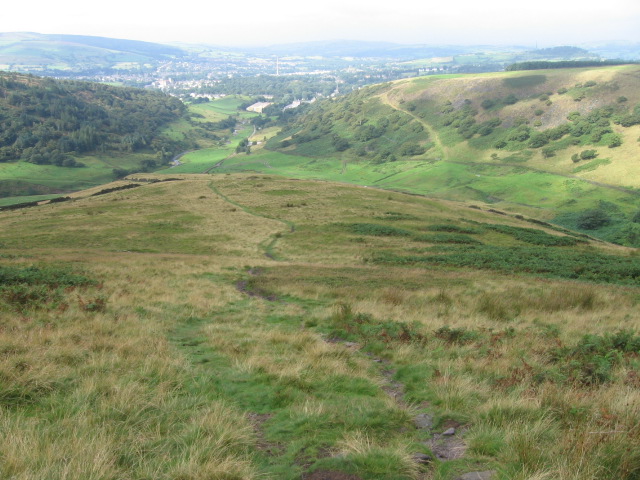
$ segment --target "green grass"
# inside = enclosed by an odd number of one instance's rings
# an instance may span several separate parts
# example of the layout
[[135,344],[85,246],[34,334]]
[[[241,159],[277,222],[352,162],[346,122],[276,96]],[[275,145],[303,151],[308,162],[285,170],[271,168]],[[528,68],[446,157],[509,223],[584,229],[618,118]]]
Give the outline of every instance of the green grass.
[[[155,155],[147,154],[129,154],[120,156],[112,156],[102,155],[77,157],[77,160],[85,164],[85,168],[69,168],[50,165],[37,165],[25,162],[5,163],[0,163],[0,179],[4,182],[16,182],[19,187],[18,191],[28,189],[25,185],[33,184],[33,188],[42,188],[61,193],[47,195],[48,197],[61,195],[65,192],[70,192],[96,186],[110,182],[114,180],[113,168],[120,168],[128,169],[138,167],[141,161],[145,159],[155,159]],[[12,195],[10,200],[6,197],[0,201],[4,204],[28,202],[31,195],[24,196]]]
[[[204,148],[187,153],[180,158],[181,165],[162,170],[157,172],[169,175],[183,173],[204,173],[209,170],[214,168],[214,166],[221,162],[225,163],[227,159],[235,154],[235,149],[241,140],[249,137],[253,130],[253,127],[246,127],[239,130],[237,134],[233,136],[228,145],[221,147]],[[221,167],[216,167],[215,172],[220,171]],[[241,154],[237,157],[245,157],[245,154]]]
[[47,200],[53,198],[59,197],[61,194],[48,194],[46,195],[36,195],[24,196],[8,197],[0,198],[0,206],[4,206],[13,205],[19,203],[25,203],[29,202]]
[[218,121],[228,117],[238,115],[242,118],[252,118],[258,115],[256,113],[238,110],[239,106],[247,101],[249,97],[230,95],[219,99],[215,99],[209,102],[197,104],[191,104],[189,107],[190,111],[204,116],[206,121]]

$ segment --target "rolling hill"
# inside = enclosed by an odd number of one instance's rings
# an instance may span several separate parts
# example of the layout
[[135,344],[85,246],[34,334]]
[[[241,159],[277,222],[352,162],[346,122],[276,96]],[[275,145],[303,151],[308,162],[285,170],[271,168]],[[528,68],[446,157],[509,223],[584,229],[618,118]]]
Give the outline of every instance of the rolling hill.
[[[485,202],[507,210],[533,215],[619,243],[640,246],[640,164],[637,160],[640,149],[640,66],[629,65],[603,68],[546,70],[462,76],[423,77],[370,87],[338,99],[318,103],[268,142],[267,149],[288,155],[287,172],[293,174],[292,165],[304,176],[313,175],[346,179],[355,171],[360,183],[459,200]],[[233,161],[224,166],[233,172]],[[602,221],[590,222],[591,217],[599,217]],[[278,160],[269,164],[277,169]]]
[[640,474],[638,323],[640,259],[633,250],[596,241],[574,232],[466,204],[323,181],[296,180],[262,174],[162,176],[146,174],[71,195],[68,201],[0,212],[0,448],[3,478],[100,478],[342,480],[496,479],[633,480]]
[[32,33],[28,32],[18,32],[14,33],[0,33],[0,69],[34,72],[57,72],[61,74],[67,72],[77,73],[89,70],[115,68],[127,64],[134,64],[139,67],[159,61],[183,56],[185,52],[178,48],[154,43],[131,40],[89,36]]

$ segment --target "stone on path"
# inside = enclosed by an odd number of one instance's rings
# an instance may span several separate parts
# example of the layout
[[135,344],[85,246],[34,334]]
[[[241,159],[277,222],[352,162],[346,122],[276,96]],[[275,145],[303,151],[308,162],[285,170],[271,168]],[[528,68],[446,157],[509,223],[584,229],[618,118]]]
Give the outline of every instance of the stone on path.
[[417,415],[414,419],[414,424],[417,429],[426,430],[430,430],[433,425],[433,418],[431,415],[424,413]]

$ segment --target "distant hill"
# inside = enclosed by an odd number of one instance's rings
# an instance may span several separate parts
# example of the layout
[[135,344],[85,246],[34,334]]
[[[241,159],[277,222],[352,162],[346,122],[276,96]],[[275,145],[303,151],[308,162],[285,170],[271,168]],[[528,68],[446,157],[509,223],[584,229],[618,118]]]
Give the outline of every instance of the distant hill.
[[263,54],[305,56],[344,57],[367,58],[386,58],[398,60],[407,60],[423,58],[459,55],[481,51],[505,50],[518,52],[527,50],[526,48],[517,46],[499,47],[472,45],[465,46],[455,45],[429,45],[417,44],[407,45],[384,42],[351,41],[345,40],[307,42],[277,45],[257,48],[246,48],[250,51]]
[[119,64],[132,62],[142,64],[180,56],[186,53],[179,48],[148,42],[100,37],[73,35],[52,35],[26,32],[24,33],[0,33],[0,69],[38,72],[47,71],[69,71],[78,72],[95,68],[111,68]]
[[538,55],[547,58],[587,58],[600,57],[582,48],[571,46],[557,46],[554,47],[539,49],[528,52],[532,55]]
[[[47,189],[24,184],[33,181],[33,177],[47,166],[48,178],[80,176],[85,181],[93,178],[92,169],[107,170],[100,175],[111,175],[112,170],[124,167],[130,168],[137,162],[145,161],[155,168],[185,148],[182,142],[165,136],[162,131],[170,123],[182,118],[186,108],[180,100],[157,91],[119,87],[80,81],[57,80],[16,73],[0,73],[0,184],[0,197],[38,193],[45,193]],[[85,165],[86,156],[102,158],[102,163]],[[87,173],[70,173],[69,168],[86,167]],[[118,160],[119,156],[132,157]],[[143,152],[145,157],[135,156]]]
[[[569,227],[595,234],[612,241],[640,246],[640,88],[640,65],[614,67],[498,73],[485,75],[424,77],[366,88],[340,99],[317,103],[269,142],[268,147],[285,154],[313,158],[315,171],[319,169],[324,158],[334,158],[380,174],[376,185],[461,200],[480,201],[539,215]],[[601,218],[602,222],[589,222],[592,214]]]

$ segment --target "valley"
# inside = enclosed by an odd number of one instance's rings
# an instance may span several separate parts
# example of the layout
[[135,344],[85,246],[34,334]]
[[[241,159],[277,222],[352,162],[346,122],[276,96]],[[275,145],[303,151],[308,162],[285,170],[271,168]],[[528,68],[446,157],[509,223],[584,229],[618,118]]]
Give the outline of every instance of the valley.
[[[0,479],[333,480],[582,480],[637,479],[640,474],[640,259],[639,66],[614,66],[421,77],[378,84],[290,109],[274,108],[263,115],[245,110],[258,97],[240,94],[186,105],[164,94],[104,86],[97,88],[10,73],[0,78],[0,116],[12,130],[3,130],[0,183]],[[7,102],[13,82],[37,92]],[[59,108],[43,109],[36,96],[54,98]],[[72,109],[91,119],[92,131],[73,118]],[[74,144],[54,158],[50,148]]]

